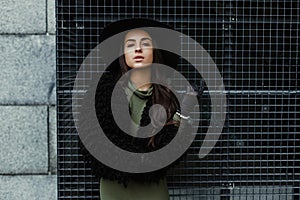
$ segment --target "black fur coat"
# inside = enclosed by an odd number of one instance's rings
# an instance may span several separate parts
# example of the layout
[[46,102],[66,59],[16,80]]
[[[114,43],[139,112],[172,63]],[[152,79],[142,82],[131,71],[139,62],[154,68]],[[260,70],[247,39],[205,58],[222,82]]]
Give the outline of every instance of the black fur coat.
[[[167,145],[175,136],[179,128],[173,124],[164,126],[164,127],[160,132],[155,135],[154,139],[155,148],[150,145],[148,145],[150,138],[139,138],[133,137],[125,133],[119,128],[114,120],[111,110],[111,97],[114,86],[115,88],[116,81],[113,75],[109,72],[103,74],[99,81],[95,97],[95,107],[98,120],[101,127],[107,137],[117,146],[127,151],[142,153],[154,151]],[[109,167],[96,160],[85,148],[80,141],[80,146],[87,162],[91,164],[92,170],[97,177],[106,179],[115,180],[122,183],[126,186],[130,180],[132,180],[144,183],[156,182],[165,177],[167,169],[174,165],[179,159],[163,169],[147,173],[129,173],[116,170]],[[151,97],[149,98],[142,114],[142,118],[140,122],[141,127],[150,123],[149,110],[152,105]],[[125,100],[126,96],[124,89],[123,91],[118,91],[121,99]],[[117,105],[121,107],[125,105]]]

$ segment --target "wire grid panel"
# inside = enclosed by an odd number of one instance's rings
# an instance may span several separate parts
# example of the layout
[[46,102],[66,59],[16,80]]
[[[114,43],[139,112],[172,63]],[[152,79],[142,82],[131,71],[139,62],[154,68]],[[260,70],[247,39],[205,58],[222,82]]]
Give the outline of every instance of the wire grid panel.
[[[285,1],[281,0],[271,1],[267,0],[229,1],[171,1],[167,0],[153,1],[122,1],[62,0],[56,2],[57,32],[57,87],[58,129],[58,199],[99,199],[99,183],[92,174],[88,163],[84,163],[78,147],[78,134],[75,129],[72,111],[72,89],[77,70],[90,51],[99,43],[99,36],[103,28],[110,23],[118,20],[132,18],[147,18],[156,20],[169,25],[175,29],[193,38],[205,48],[214,60],[223,78],[227,96],[227,113],[225,125],[219,141],[210,154],[201,160],[196,157],[209,124],[211,112],[210,97],[206,91],[200,102],[200,114],[198,134],[184,161],[167,174],[171,199],[240,199],[276,199],[280,200],[299,199],[300,186],[299,147],[300,92],[299,73],[300,2],[296,0]],[[189,63],[183,60],[179,66],[181,72],[197,79],[197,73],[187,70]],[[89,79],[89,73],[102,69],[98,66],[91,66],[90,71],[85,72],[85,77]],[[182,44],[182,52],[186,49]]]

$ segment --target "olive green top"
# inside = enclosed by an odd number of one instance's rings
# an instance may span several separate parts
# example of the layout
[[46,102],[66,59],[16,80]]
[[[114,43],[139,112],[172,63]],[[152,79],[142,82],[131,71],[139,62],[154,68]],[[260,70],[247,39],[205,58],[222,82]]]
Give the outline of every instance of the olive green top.
[[[159,183],[138,183],[133,181],[129,182],[128,186],[126,188],[122,183],[118,183],[118,181],[113,181],[101,178],[100,183],[100,194],[101,200],[169,200],[169,195],[168,191],[167,182],[165,178],[159,181]],[[139,91],[132,82],[129,81],[128,85],[129,86],[125,88],[125,92],[128,100],[131,113],[131,117],[134,122],[131,127],[131,131],[136,134],[142,115],[145,106],[149,98],[152,94],[153,87],[152,86],[146,91]]]
[[130,181],[126,188],[122,183],[118,183],[117,181],[113,181],[105,179],[102,178],[100,182],[100,196],[101,200],[169,200],[169,194],[167,184],[167,182],[165,178],[159,181],[159,183],[140,183],[132,181]]
[[146,91],[142,91],[138,90],[134,84],[130,81],[129,80],[128,85],[125,89],[125,94],[126,92],[128,103],[129,101],[129,106],[131,113],[131,117],[134,123],[131,125],[131,129],[132,133],[136,133],[133,135],[136,135],[137,130],[139,126],[140,120],[141,120],[143,111],[149,98],[151,97],[153,88],[152,86]]
[[[134,84],[130,81],[129,80],[128,85],[125,89],[125,94],[126,92],[128,103],[129,101],[129,106],[131,113],[131,117],[134,123],[131,125],[131,129],[132,133],[136,133],[139,126],[140,121],[142,117],[142,114],[148,100],[151,97],[153,89],[152,85],[147,91],[142,91],[138,90]],[[180,121],[180,116],[174,113],[173,120],[178,121]]]

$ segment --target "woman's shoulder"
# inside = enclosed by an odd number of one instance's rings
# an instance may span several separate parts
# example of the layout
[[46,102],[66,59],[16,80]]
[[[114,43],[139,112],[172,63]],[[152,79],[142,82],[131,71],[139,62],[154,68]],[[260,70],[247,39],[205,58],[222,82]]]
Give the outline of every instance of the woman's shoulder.
[[98,84],[98,88],[102,86],[102,87],[105,86],[110,85],[114,85],[116,81],[115,81],[116,79],[114,75],[115,74],[113,74],[110,72],[103,72],[99,80]]
[[[114,90],[117,82],[116,79],[115,75],[114,75],[110,72],[104,72],[101,76],[98,83],[96,91],[96,98],[100,97],[101,98],[110,98],[113,91]],[[119,87],[116,88],[117,90]]]

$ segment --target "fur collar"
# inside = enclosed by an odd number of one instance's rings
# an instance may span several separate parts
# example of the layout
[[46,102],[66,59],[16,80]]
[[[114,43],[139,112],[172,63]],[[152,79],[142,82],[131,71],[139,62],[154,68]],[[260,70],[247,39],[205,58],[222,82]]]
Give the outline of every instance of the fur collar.
[[[155,142],[155,148],[148,145],[150,138],[135,138],[123,132],[116,124],[111,112],[111,97],[113,89],[116,83],[114,76],[110,73],[104,73],[99,82],[95,97],[95,107],[98,120],[105,134],[114,144],[127,151],[142,153],[154,151],[165,146],[167,144],[174,138],[178,129],[175,125],[166,125],[160,132],[156,134],[154,142]],[[142,182],[156,182],[165,177],[166,171],[170,166],[153,172],[137,174],[128,173],[116,170],[106,166],[90,155],[80,141],[80,146],[87,162],[91,164],[92,170],[97,177],[101,177],[112,180],[116,180],[126,186],[130,180]],[[149,110],[152,105],[152,101],[149,99],[143,111],[140,125],[144,126],[150,123]],[[122,100],[126,99],[126,95],[124,91],[118,91]],[[116,105],[120,107],[125,105]]]

